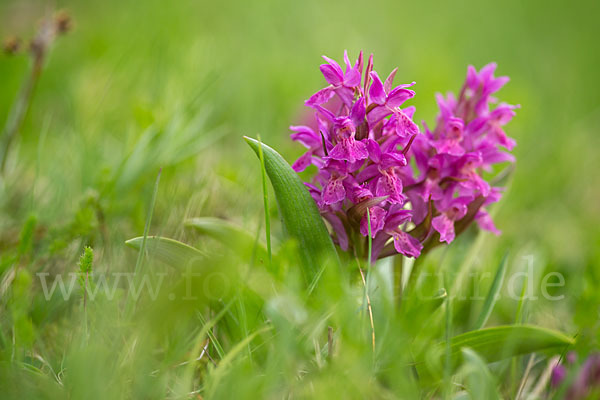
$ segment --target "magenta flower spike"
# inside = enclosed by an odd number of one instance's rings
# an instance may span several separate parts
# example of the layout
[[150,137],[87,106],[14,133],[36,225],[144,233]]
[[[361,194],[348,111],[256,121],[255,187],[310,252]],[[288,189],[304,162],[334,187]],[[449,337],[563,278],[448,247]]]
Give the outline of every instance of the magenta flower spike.
[[492,108],[496,100],[492,97],[509,79],[505,77],[494,77],[495,64],[490,64],[479,71],[469,66],[466,80],[458,97],[437,95],[436,99],[440,110],[433,131],[424,125],[423,132],[413,120],[415,107],[403,105],[415,96],[414,82],[393,87],[393,82],[398,70],[394,69],[383,82],[374,68],[372,54],[365,65],[362,51],[353,64],[344,51],[344,68],[334,60],[324,56],[326,63],[319,67],[328,85],[309,98],[304,104],[312,109],[314,118],[303,125],[291,126],[292,140],[300,142],[308,150],[292,166],[299,173],[312,165],[317,171],[311,182],[306,183],[325,220],[329,223],[335,242],[344,250],[351,250],[364,257],[370,225],[373,259],[399,253],[409,257],[418,257],[423,251],[441,242],[450,243],[474,220],[481,228],[499,234],[486,208],[501,198],[501,189],[490,185],[482,176],[482,172],[492,170],[494,164],[515,161],[510,153],[516,142],[507,136],[503,128],[513,118],[518,107],[502,103]]

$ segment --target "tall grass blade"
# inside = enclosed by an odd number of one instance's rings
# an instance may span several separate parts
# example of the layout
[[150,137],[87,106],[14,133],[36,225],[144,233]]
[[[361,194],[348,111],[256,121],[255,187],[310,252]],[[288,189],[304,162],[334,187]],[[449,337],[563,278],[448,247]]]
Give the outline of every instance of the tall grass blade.
[[264,205],[265,229],[268,258],[269,267],[271,266],[272,260],[271,240],[270,223],[269,203],[268,198],[267,178],[266,174],[265,163],[263,152],[263,145],[259,135],[258,138],[258,153],[261,165],[261,175],[263,195]]
[[[445,398],[448,399],[451,397],[452,381],[451,383],[452,360],[452,348],[451,344],[452,330],[452,297],[447,295],[446,300],[446,310],[445,330],[446,340],[445,349],[444,372],[444,388]],[[445,274],[444,284],[447,286],[448,280]]]
[[311,282],[320,269],[323,260],[335,260],[339,265],[339,260],[335,248],[315,203],[308,191],[296,173],[286,161],[274,149],[246,136],[245,139],[258,156],[261,147],[264,157],[265,169],[273,187],[286,234],[290,237],[298,241],[301,260],[304,267],[303,272],[306,284]]
[[475,324],[474,329],[481,329],[486,323],[494,307],[497,300],[497,296],[500,291],[502,287],[503,282],[506,270],[507,261],[508,257],[508,252],[503,257],[497,269],[494,279],[486,297],[483,307]]
[[272,329],[272,326],[266,326],[254,332],[235,345],[225,356],[218,365],[209,378],[211,379],[209,388],[207,391],[207,397],[211,398],[218,386],[221,380],[225,374],[228,366],[232,363],[235,358],[255,337]]
[[204,254],[197,249],[181,242],[169,238],[154,236],[139,237],[128,240],[125,242],[129,247],[140,250],[145,242],[146,243],[147,253],[151,256],[168,265],[178,268],[182,268],[194,261],[204,257]]
[[147,237],[148,237],[150,227],[157,195],[162,169],[160,168],[155,183],[153,192],[149,206],[148,215],[146,220],[145,225],[143,236],[134,271],[136,275],[139,273],[143,260],[145,254]]

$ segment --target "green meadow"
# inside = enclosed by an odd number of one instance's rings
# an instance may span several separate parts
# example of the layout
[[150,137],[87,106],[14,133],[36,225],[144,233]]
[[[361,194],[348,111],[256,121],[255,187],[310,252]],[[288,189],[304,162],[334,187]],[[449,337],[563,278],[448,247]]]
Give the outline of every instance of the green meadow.
[[[567,397],[587,357],[600,350],[600,53],[598,49],[600,5],[593,1],[418,2],[240,1],[77,1],[1,0],[0,5],[0,38],[21,38],[19,51],[0,54],[0,145],[12,131],[0,174],[0,399],[183,399],[242,398],[529,399],[598,398],[598,386],[581,397]],[[382,78],[397,66],[396,83],[416,82],[414,122],[433,125],[438,111],[434,94],[459,91],[469,65],[498,64],[497,74],[511,77],[497,97],[521,107],[505,131],[516,141],[514,170],[504,179],[505,195],[490,209],[501,236],[470,227],[451,244],[440,246],[415,262],[399,255],[372,264],[315,242],[323,224],[302,230],[292,217],[306,210],[297,192],[277,187],[276,152],[291,165],[305,149],[290,140],[290,127],[306,119],[304,101],[326,84],[318,68],[324,54],[340,62],[346,49],[354,61],[360,50],[373,55]],[[61,9],[70,15],[69,30],[51,40],[30,96],[22,95],[36,67],[28,42]],[[561,385],[551,386],[552,369],[569,354],[577,355]],[[317,169],[306,169],[299,177],[308,181]],[[21,113],[23,121],[13,130],[11,120]],[[261,139],[249,146],[244,136]]]

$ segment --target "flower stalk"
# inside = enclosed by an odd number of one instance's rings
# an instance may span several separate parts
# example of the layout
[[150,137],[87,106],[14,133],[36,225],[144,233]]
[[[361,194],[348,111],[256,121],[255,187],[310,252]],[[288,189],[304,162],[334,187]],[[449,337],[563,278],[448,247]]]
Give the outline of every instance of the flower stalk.
[[[37,33],[31,41],[29,45],[29,51],[32,62],[31,68],[13,104],[4,127],[0,136],[0,174],[4,172],[10,148],[19,132],[31,103],[35,89],[40,78],[44,64],[52,45],[58,36],[67,32],[71,27],[71,21],[69,15],[61,11],[53,17],[46,18],[43,20]],[[16,54],[20,48],[20,39],[16,38],[10,38],[5,41],[4,47],[7,54]]]

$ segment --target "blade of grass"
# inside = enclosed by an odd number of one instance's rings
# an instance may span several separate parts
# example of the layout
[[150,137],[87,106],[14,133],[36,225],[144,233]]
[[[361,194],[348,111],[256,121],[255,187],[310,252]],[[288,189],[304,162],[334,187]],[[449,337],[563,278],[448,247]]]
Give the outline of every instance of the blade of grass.
[[146,219],[143,237],[139,253],[137,259],[134,271],[135,275],[137,275],[141,268],[146,248],[146,244],[148,236],[152,218],[158,190],[162,169],[160,167],[155,183],[153,192],[149,206],[147,218]]
[[326,265],[322,266],[311,282],[307,290],[307,295],[310,295],[314,290],[317,286],[319,281],[323,274],[325,270]]
[[495,277],[489,290],[484,303],[483,307],[475,324],[474,329],[481,329],[486,323],[494,307],[497,300],[497,296],[501,289],[505,274],[506,270],[507,261],[508,255],[508,251],[503,257],[497,269]]
[[364,288],[364,295],[366,300],[370,323],[371,331],[371,337],[373,354],[375,354],[376,345],[375,336],[375,332],[373,315],[370,297],[368,293],[368,275],[366,280],[362,269],[359,264],[359,270]]
[[[515,317],[515,324],[517,325],[525,323],[523,316],[524,309],[526,305],[526,296],[525,296],[528,285],[528,277],[529,276],[525,275],[518,305]],[[518,386],[516,385],[517,379],[517,375],[518,363],[519,357],[517,356],[512,358],[510,368],[510,382],[513,382],[513,392],[515,392],[515,396],[517,396]]]
[[[220,343],[212,331],[212,329],[208,329],[206,333],[211,342],[216,350],[219,357],[219,359],[221,359],[225,357],[225,352],[222,347]],[[206,321],[203,316],[199,311],[197,314],[198,318],[203,325],[206,325]],[[226,312],[227,312],[229,308],[228,306]]]
[[367,260],[369,267],[371,266],[372,262],[372,239],[371,228],[370,210],[367,206],[366,215],[367,213],[368,234],[367,242],[368,244],[368,256]]
[[[451,392],[452,384],[451,380],[452,358],[451,340],[452,334],[452,310],[451,297],[449,294],[446,299],[446,309],[445,332],[446,340],[445,351],[444,374],[444,398],[448,400],[451,396]],[[447,276],[445,273],[444,278],[445,282],[444,285],[448,286]]]
[[515,323],[517,324],[521,324],[525,322],[525,320],[524,315],[527,301],[527,297],[525,295],[527,290],[528,284],[528,278],[527,274],[524,278],[524,280],[523,285],[519,301],[517,308],[515,319]]
[[525,372],[519,385],[519,388],[515,397],[515,400],[517,400],[521,399],[521,396],[528,380],[529,376],[534,365],[535,357],[533,353],[529,358]]
[[271,240],[270,229],[270,221],[269,206],[268,195],[267,180],[265,164],[263,152],[263,147],[260,135],[258,135],[258,150],[261,167],[262,187],[263,191],[264,209],[265,221],[266,241],[268,257],[268,267],[271,268],[272,258]]
[[371,337],[373,354],[375,357],[376,343],[375,332],[373,315],[370,297],[369,294],[369,279],[371,268],[371,233],[370,212],[367,206],[366,213],[367,217],[368,235],[367,240],[368,246],[368,250],[367,267],[368,265],[367,275],[366,279],[359,259],[357,257],[357,262],[359,271],[363,285],[364,289],[364,293],[363,308],[365,300],[366,302],[369,316],[371,331]]
[[[237,297],[238,308],[241,324],[242,333],[244,337],[248,337],[249,333],[248,324],[248,319],[247,315],[245,302],[242,296],[241,290],[239,290]],[[252,363],[252,353],[249,342],[247,348],[248,356]]]
[[206,394],[206,398],[212,398],[220,382],[226,371],[226,368],[232,363],[235,358],[255,337],[272,329],[272,326],[266,326],[254,332],[236,344],[225,356],[217,366],[210,376],[211,380],[209,388]]
[[[162,169],[161,167],[158,172],[149,206],[148,214],[146,219],[143,237],[142,241],[136,262],[134,270],[134,279],[138,280],[137,276],[138,277],[143,261],[146,249],[146,244],[150,227],[159,186]],[[133,311],[135,303],[135,299],[131,296],[128,299],[127,315]]]
[[181,383],[181,393],[190,393],[195,365],[195,361],[204,343],[206,335],[227,312],[230,307],[233,303],[233,300],[232,300],[224,306],[218,313],[204,324],[194,340],[194,345],[187,363]]

